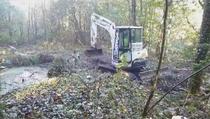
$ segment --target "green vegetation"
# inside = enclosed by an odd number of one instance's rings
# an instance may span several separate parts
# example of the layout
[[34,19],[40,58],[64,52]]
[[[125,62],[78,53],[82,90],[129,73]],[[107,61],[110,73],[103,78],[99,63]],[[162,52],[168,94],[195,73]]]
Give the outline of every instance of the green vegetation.
[[4,118],[3,111],[5,109],[5,105],[4,104],[0,104],[0,118]]
[[[192,73],[200,69],[210,63],[209,43],[210,45],[210,0],[108,0],[0,0],[0,77],[2,72],[8,68],[34,66],[45,67],[48,71],[48,79],[38,84],[28,86],[27,88],[17,90],[0,97],[0,118],[26,118],[93,118],[141,118],[143,110],[147,106],[145,117],[152,118],[171,118],[176,115],[180,115],[190,118],[210,118],[210,77],[210,73],[208,69],[202,71],[188,81],[181,84],[176,89],[169,93],[153,108],[150,107],[173,86]],[[83,51],[90,46],[90,38],[91,16],[94,12],[114,22],[118,26],[127,26],[132,25],[143,26],[144,30],[143,40],[149,55],[148,59],[149,65],[143,71],[151,70],[148,72],[140,72],[142,80],[130,80],[132,76],[120,69],[128,64],[126,56],[120,57],[121,61],[117,66],[117,74],[112,74],[101,72],[97,70],[100,62],[107,64],[96,57],[88,57],[84,55]],[[104,56],[99,58],[107,61],[111,60],[111,44],[110,37],[106,31],[99,27],[97,39],[103,50]],[[34,78],[37,72],[24,71],[20,78],[22,85],[26,85],[27,79],[23,76]],[[149,73],[154,72],[158,62],[162,62],[155,76]],[[164,15],[166,6],[168,10],[167,20]],[[148,105],[146,103],[150,93],[153,95],[149,98]],[[165,41],[165,46],[160,45]],[[165,72],[163,67],[167,67]],[[157,82],[153,82],[155,77]],[[14,81],[19,80],[14,77]]]

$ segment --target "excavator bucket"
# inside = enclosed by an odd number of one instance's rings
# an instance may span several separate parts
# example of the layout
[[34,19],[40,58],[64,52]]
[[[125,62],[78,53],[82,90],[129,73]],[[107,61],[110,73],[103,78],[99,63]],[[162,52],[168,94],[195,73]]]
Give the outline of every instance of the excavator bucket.
[[85,55],[90,56],[98,55],[102,55],[103,53],[102,49],[99,49],[91,47],[92,48],[90,48],[86,50],[85,51]]

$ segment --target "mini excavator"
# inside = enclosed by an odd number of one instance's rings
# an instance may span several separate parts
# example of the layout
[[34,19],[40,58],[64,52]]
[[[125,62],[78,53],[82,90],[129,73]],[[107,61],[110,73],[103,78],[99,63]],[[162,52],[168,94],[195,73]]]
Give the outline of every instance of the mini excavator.
[[[97,43],[97,27],[101,27],[105,29],[109,33],[111,42],[111,50],[112,48],[111,55],[111,62],[109,63],[104,64],[99,64],[98,68],[101,69],[107,69],[110,71],[115,72],[117,68],[119,68],[125,71],[129,72],[133,72],[136,74],[138,73],[146,67],[146,63],[148,55],[146,46],[144,42],[143,33],[143,27],[141,26],[116,26],[113,22],[106,18],[95,13],[94,12],[91,16],[91,48],[85,51],[86,55],[90,56],[94,54],[95,55],[103,54],[103,53],[102,49],[98,47]],[[109,65],[106,64],[111,64]]]

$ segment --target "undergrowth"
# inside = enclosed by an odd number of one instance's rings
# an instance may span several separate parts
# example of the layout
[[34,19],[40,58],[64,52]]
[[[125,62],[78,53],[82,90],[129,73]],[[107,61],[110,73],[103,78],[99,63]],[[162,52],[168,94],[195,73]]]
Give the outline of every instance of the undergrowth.
[[[47,99],[51,96],[52,92],[56,94],[59,98],[64,106],[64,113],[66,118],[132,118],[136,119],[141,117],[142,110],[145,104],[146,99],[148,94],[148,87],[142,86],[139,82],[134,80],[130,80],[126,75],[120,72],[114,75],[106,74],[101,74],[96,77],[89,77],[86,73],[82,74],[73,74],[69,76],[66,76],[54,78],[39,84],[40,85],[35,85],[24,90],[14,94],[14,98],[20,102],[24,102],[24,101],[28,96],[31,97],[37,98],[38,100],[43,98]],[[172,94],[167,96],[161,103],[154,108],[149,116],[155,119],[158,118],[170,118],[175,115],[182,115],[188,117],[193,118],[193,116],[198,117],[208,117],[209,103],[197,103],[202,100],[196,99],[199,101],[188,101],[188,103],[184,102],[186,97],[186,93],[179,92],[177,95],[175,91]],[[159,99],[162,93],[157,91],[154,98],[153,102]],[[36,110],[33,110],[33,116],[37,114]],[[48,105],[55,105],[48,102],[44,102]],[[37,116],[33,118],[38,118]]]

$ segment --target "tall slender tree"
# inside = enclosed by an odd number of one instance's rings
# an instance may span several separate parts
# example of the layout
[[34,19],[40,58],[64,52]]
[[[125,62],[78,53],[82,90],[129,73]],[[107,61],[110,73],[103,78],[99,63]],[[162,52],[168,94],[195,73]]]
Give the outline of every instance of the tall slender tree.
[[160,71],[162,63],[164,53],[166,38],[167,29],[167,25],[168,9],[168,0],[165,0],[165,5],[164,14],[163,21],[163,25],[162,34],[163,32],[162,39],[161,50],[159,60],[157,69],[155,73],[155,77],[153,78],[155,78],[152,82],[150,91],[148,99],[146,103],[143,111],[142,116],[145,117],[147,116],[149,112],[148,112],[150,108],[150,104],[154,96],[155,92],[156,91],[159,80],[160,75]]
[[[196,54],[194,70],[197,70],[205,61],[206,60],[209,49],[210,43],[210,0],[205,0],[204,7],[203,18],[201,27],[200,36],[199,45],[197,49],[197,54]],[[201,72],[193,78],[193,79],[190,83],[190,90],[191,94],[195,94],[199,92],[202,84],[202,76],[203,72]]]
[[46,7],[46,1],[44,0],[42,2],[42,8],[41,6],[43,18],[43,23],[44,35],[44,39],[47,40],[47,27],[46,14],[46,10],[47,12]]
[[135,26],[137,25],[136,20],[136,0],[132,0],[131,3],[131,7],[132,5],[131,10],[131,18],[132,16],[131,20],[132,18],[131,24]]

